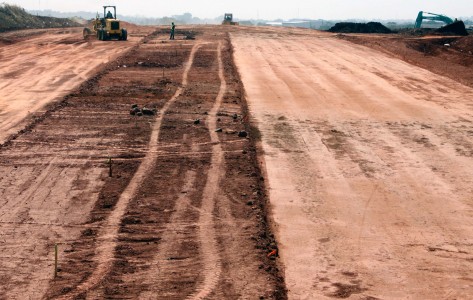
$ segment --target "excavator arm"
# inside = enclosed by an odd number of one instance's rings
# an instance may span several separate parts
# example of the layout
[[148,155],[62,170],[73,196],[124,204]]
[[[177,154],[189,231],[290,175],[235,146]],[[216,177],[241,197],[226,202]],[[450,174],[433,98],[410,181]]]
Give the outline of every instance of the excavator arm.
[[454,21],[450,18],[444,15],[427,12],[420,11],[418,14],[415,24],[415,28],[421,28],[423,20],[429,20],[442,22],[448,25],[448,24],[452,24]]

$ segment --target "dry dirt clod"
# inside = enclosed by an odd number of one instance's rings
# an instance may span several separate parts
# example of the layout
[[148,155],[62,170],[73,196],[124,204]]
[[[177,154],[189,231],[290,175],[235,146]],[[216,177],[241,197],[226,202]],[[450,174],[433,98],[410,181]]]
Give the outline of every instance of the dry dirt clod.
[[243,137],[244,138],[248,136],[248,133],[245,131],[240,131],[238,134],[239,137]]

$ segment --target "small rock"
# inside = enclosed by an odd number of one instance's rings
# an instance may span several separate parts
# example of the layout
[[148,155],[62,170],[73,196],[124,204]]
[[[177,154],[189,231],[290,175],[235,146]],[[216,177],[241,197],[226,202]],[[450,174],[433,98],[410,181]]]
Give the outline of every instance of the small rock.
[[247,137],[248,135],[246,131],[240,131],[238,134],[239,137]]
[[197,124],[195,125],[200,124],[200,119],[196,119],[194,122],[194,124]]
[[130,115],[134,115],[137,113],[133,110],[134,109],[130,110]]
[[235,121],[238,117],[238,115],[237,114],[233,114],[233,116],[232,116]]
[[214,131],[217,132],[221,132],[224,130],[222,128],[218,128]]
[[140,111],[135,114],[138,116],[143,116],[143,113]]
[[147,108],[144,108],[141,110],[144,115],[155,115],[155,111],[151,109]]
[[138,107],[138,104],[134,104],[130,107],[133,109]]
[[250,200],[250,201],[247,202],[246,205],[251,206],[255,203],[254,202]]

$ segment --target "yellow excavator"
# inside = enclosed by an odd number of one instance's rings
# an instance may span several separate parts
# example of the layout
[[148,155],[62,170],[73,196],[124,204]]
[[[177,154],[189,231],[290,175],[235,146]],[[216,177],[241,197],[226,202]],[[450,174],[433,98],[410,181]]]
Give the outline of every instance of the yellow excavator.
[[[122,27],[121,21],[116,18],[116,6],[103,6],[104,10],[104,17],[100,18],[99,14],[97,13],[96,19],[92,21],[92,29],[87,27],[83,29],[84,40],[94,36],[98,39],[104,41],[111,40],[113,39],[126,41],[128,33],[126,29]],[[107,8],[113,8],[113,15],[110,10],[106,12]]]

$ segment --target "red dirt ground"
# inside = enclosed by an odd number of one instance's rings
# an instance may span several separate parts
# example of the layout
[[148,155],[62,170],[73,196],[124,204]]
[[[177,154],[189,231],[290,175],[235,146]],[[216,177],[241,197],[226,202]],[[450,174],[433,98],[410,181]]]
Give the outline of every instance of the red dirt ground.
[[[0,218],[1,234],[0,293],[7,298],[148,298],[154,295],[170,299],[195,298],[211,298],[280,299],[285,297],[284,284],[273,256],[267,257],[277,246],[267,222],[265,186],[258,163],[254,137],[238,137],[238,131],[251,132],[242,86],[233,63],[231,46],[224,30],[192,29],[198,38],[194,41],[179,39],[169,43],[166,31],[159,30],[147,36],[135,48],[109,63],[72,93],[52,105],[26,128],[8,139],[0,148]],[[131,104],[158,110],[156,116],[130,116]],[[54,243],[59,245],[59,276],[53,279]],[[112,158],[112,177],[108,176],[107,158]]]
[[[0,145],[0,299],[148,299],[158,296],[163,299],[303,299],[340,298],[370,299],[470,295],[471,227],[472,118],[470,97],[473,84],[471,38],[415,37],[372,35],[338,35],[298,29],[207,26],[180,28],[176,40],[169,42],[167,28],[129,27],[131,39],[128,43],[83,41],[79,30],[13,32],[0,35],[0,110],[2,135]],[[134,104],[158,112],[154,115],[133,115],[129,112]],[[58,277],[53,277],[55,243],[59,249]],[[27,56],[29,62],[17,63]]]

